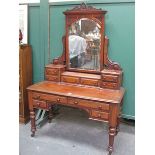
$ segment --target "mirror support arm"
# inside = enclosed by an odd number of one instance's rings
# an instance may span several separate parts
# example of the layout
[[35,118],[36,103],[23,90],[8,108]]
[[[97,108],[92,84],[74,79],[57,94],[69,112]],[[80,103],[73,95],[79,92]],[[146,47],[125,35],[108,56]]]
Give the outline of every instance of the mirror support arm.
[[104,68],[107,69],[118,70],[122,70],[122,69],[119,64],[119,63],[116,62],[109,59],[108,54],[108,44],[109,40],[107,36],[105,36],[104,43]]

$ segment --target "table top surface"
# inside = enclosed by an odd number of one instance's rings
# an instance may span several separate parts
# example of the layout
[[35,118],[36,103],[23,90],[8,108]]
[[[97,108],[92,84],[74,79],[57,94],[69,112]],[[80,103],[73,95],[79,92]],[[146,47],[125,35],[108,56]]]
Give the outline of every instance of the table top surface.
[[84,99],[88,99],[90,100],[106,102],[111,103],[120,103],[124,95],[125,89],[121,87],[119,90],[107,89],[102,88],[98,87],[93,87],[82,85],[78,85],[65,83],[59,82],[44,81],[37,83],[28,87],[27,89],[32,91],[36,91],[38,92],[52,94],[64,96],[73,97]]

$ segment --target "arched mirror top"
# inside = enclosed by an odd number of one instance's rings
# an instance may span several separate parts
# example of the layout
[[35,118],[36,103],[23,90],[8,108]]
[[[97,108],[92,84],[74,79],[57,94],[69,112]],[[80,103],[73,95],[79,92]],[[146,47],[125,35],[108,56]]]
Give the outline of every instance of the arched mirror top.
[[91,6],[87,6],[84,2],[80,6],[76,6],[76,7],[70,10],[65,11],[64,13],[66,17],[66,40],[65,44],[66,44],[65,48],[66,54],[66,62],[67,70],[70,70],[82,72],[89,72],[93,73],[99,72],[103,69],[104,59],[104,16],[106,12],[106,11],[99,9],[97,9]]
[[[63,45],[63,52],[61,56],[54,59],[53,60],[53,64],[61,64],[65,65],[65,69],[68,71],[85,72],[91,73],[100,74],[103,69],[120,70],[122,70],[118,63],[110,60],[108,56],[108,39],[106,35],[105,37],[104,31],[105,33],[105,28],[104,24],[106,11],[105,11],[101,9],[97,9],[91,6],[87,6],[84,2],[79,6],[77,6],[70,10],[63,12],[65,15],[66,26],[65,27],[66,32],[62,39]],[[88,64],[88,62],[92,62],[96,65],[93,69],[90,67],[83,66],[82,64]],[[80,55],[76,54],[77,55],[75,59],[71,60],[75,55],[70,56],[72,55],[70,53],[75,54],[75,51],[79,51]],[[74,50],[76,49],[80,49],[79,47],[83,50]],[[77,63],[81,62],[79,67]],[[75,45],[79,45],[80,46],[75,47],[77,46]],[[78,44],[77,43],[76,39],[77,41],[78,39]],[[81,45],[85,45],[83,46],[81,47]],[[76,42],[76,44],[73,43]]]
[[[67,26],[71,26],[74,23],[78,22],[79,20],[84,20],[84,19],[87,19],[95,22],[101,26],[102,25],[102,21],[94,17],[91,16],[78,16],[77,18],[74,18],[73,17],[68,20],[68,22],[66,23],[67,24]],[[73,19],[72,19],[73,18]]]

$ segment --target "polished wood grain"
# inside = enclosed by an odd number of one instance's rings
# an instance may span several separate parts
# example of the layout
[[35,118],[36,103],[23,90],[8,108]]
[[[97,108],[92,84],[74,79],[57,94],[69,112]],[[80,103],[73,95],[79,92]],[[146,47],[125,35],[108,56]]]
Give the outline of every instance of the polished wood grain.
[[101,87],[105,88],[114,89],[119,89],[121,87],[122,81],[122,77],[123,71],[121,70],[110,70],[105,69],[101,71]]
[[45,100],[58,103],[67,103],[67,98],[66,97],[53,94],[53,96],[50,92],[50,94],[46,94],[35,92],[32,93],[32,98],[36,100],[36,99],[39,100]]
[[65,76],[70,76],[83,78],[96,79],[101,79],[101,75],[93,74],[84,73],[72,72],[66,71],[64,72],[60,75]]
[[30,118],[29,113],[28,100],[28,96],[26,88],[30,85],[32,84],[32,50],[30,46],[31,45],[24,44],[26,45],[20,45],[19,48],[19,94],[20,92],[19,99],[19,122],[22,123],[26,123],[28,122]]
[[57,76],[47,75],[46,73],[45,78],[46,80],[51,81],[59,82],[60,80],[59,81],[59,76]]
[[63,73],[65,69],[66,66],[64,65],[56,65],[50,64],[46,66],[45,67],[45,79],[49,81],[51,81],[60,82],[61,80],[61,73]]
[[47,109],[48,107],[46,101],[37,100],[33,100],[33,106],[36,108]]
[[45,81],[38,83],[28,87],[27,89],[30,90],[39,92],[43,93],[47,93],[52,94],[65,96],[76,97],[84,99],[90,99],[96,101],[106,102],[113,103],[120,103],[124,94],[124,88],[121,87],[119,90],[105,89],[93,87],[82,86],[69,84],[61,83],[57,83],[48,81]]
[[99,119],[108,120],[109,118],[109,113],[97,111],[94,111],[93,109],[92,113],[92,117],[98,118]]
[[[31,125],[32,136],[36,135],[35,134],[36,129],[35,122],[35,117],[34,108],[45,109],[49,111],[51,106],[55,104],[61,104],[63,105],[75,107],[83,109],[89,114],[89,118],[91,119],[109,123],[109,145],[108,149],[110,154],[112,153],[113,149],[114,137],[117,133],[119,124],[118,120],[120,116],[119,113],[121,105],[122,100],[124,95],[124,89],[120,87],[120,90],[115,90],[107,89],[92,87],[81,86],[63,83],[52,82],[48,81],[45,81],[38,83],[28,87],[29,95],[29,105],[30,109]],[[49,116],[51,121],[52,116],[50,113],[51,116]]]
[[61,76],[61,82],[63,82],[74,83],[79,84],[79,80],[81,80],[77,77],[67,76]]
[[[100,121],[108,123],[109,127],[109,143],[108,147],[109,155],[111,155],[113,150],[114,138],[117,134],[119,130],[119,123],[125,90],[122,86],[123,73],[122,69],[118,63],[110,60],[108,56],[108,38],[104,34],[105,27],[104,24],[104,16],[106,11],[94,8],[82,3],[81,5],[70,10],[65,11],[64,13],[66,17],[66,34],[64,35],[62,40],[63,44],[63,51],[61,56],[54,59],[52,64],[45,66],[45,81],[40,82],[30,86],[27,88],[28,92],[29,108],[30,112],[31,124],[31,130],[32,134],[31,137],[35,135],[36,128],[35,119],[35,109],[44,109],[49,111],[49,122],[51,122],[53,116],[52,109],[55,105],[63,105],[71,107],[83,109],[88,113],[89,119]],[[68,62],[69,62],[68,37],[68,27],[74,22],[82,18],[88,18],[98,22],[101,26],[101,30],[102,34],[101,39],[100,71],[93,71],[81,69],[69,69]]]
[[118,76],[108,75],[103,74],[102,78],[104,81],[111,82],[117,82],[118,80]]
[[95,80],[90,78],[81,78],[80,81],[81,84],[84,85],[94,86],[98,87],[100,83],[100,81],[99,80]]
[[103,82],[101,83],[101,87],[106,88],[113,89],[117,89],[118,87],[117,83]]
[[101,75],[91,74],[86,73],[72,72],[64,71],[61,75],[61,82],[65,82],[78,84],[92,86],[100,87],[101,79]]
[[59,74],[59,70],[54,68],[49,68],[51,69],[46,69],[46,73],[44,74],[49,75],[58,75]]
[[77,106],[85,107],[89,109],[94,109],[98,110],[109,111],[109,104],[108,104],[101,102],[86,100],[82,99],[74,98],[69,97],[68,100],[68,104],[79,105]]
[[90,70],[70,68],[69,65],[70,60],[69,59],[69,40],[68,42],[69,34],[69,27],[74,23],[80,19],[82,18],[86,18],[90,19],[94,21],[99,25],[100,25],[101,29],[101,37],[100,54],[100,63],[99,61],[100,66],[100,70],[104,69],[103,68],[104,47],[104,33],[105,29],[104,22],[104,17],[107,11],[99,9],[94,8],[90,6],[88,6],[84,3],[83,2],[80,6],[76,7],[71,10],[68,10],[64,12],[64,13],[66,17],[66,28],[65,26],[66,34],[65,44],[66,52],[66,64],[67,70],[73,71],[84,72],[91,73],[95,73],[99,72],[95,70]]

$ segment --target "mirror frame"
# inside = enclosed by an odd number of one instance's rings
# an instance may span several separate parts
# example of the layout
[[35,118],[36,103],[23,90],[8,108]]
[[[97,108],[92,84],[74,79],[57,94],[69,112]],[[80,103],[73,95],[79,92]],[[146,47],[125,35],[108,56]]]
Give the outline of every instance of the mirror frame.
[[[104,36],[105,38],[104,32],[105,28],[104,23],[104,16],[106,12],[106,11],[99,9],[93,8],[92,6],[88,6],[84,3],[83,2],[80,6],[76,6],[76,7],[70,10],[65,11],[64,13],[66,17],[66,27],[65,25],[66,35],[65,44],[66,50],[65,48],[66,54],[66,69],[69,71],[85,72],[88,73],[100,73],[101,70],[103,70],[104,64]],[[92,20],[97,23],[101,26],[101,33],[100,56],[100,69],[99,71],[95,70],[88,70],[77,68],[70,68],[69,65],[70,60],[69,59],[69,27],[74,23],[83,18],[86,18]]]

